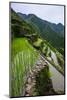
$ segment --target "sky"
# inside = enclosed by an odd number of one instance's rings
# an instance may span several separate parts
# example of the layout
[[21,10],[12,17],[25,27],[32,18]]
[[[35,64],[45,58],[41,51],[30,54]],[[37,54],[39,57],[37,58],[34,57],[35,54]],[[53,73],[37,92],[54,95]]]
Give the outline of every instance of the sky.
[[31,4],[17,3],[11,3],[11,8],[13,8],[13,10],[17,11],[15,12],[20,12],[24,14],[28,14],[26,15],[30,14],[34,14],[40,18],[47,21],[58,24],[58,23],[62,23],[64,26],[64,6],[52,5],[41,5]]

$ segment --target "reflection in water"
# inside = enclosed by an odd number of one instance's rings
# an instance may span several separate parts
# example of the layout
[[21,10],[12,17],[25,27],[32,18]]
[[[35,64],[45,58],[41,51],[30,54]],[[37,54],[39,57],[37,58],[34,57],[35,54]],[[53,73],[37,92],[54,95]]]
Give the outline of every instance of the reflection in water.
[[64,76],[57,71],[53,66],[49,64],[50,67],[49,68],[51,74],[51,78],[53,85],[54,90],[57,91],[64,91]]
[[51,53],[51,57],[56,65],[59,65],[57,59],[56,55],[52,50]]
[[[51,74],[51,78],[53,85],[54,90],[57,91],[63,91],[64,93],[64,76],[56,70],[54,66],[52,66],[48,61],[49,67],[49,69]],[[56,54],[53,52],[51,52],[51,57],[56,65],[59,65],[57,59]]]

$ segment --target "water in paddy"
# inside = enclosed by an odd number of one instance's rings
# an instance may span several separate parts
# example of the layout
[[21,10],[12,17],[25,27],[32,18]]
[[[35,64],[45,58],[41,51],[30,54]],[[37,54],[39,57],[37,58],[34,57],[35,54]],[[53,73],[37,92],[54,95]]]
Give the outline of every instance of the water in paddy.
[[[54,68],[51,64],[47,63],[49,64],[49,69],[51,74],[51,78],[54,90],[57,91],[63,91],[64,93],[64,76],[55,69],[57,68]],[[54,60],[56,64],[58,64],[56,56],[52,51],[52,57]]]
[[64,76],[60,73],[51,65],[50,65],[49,69],[51,73],[51,78],[54,90],[57,91],[64,91]]

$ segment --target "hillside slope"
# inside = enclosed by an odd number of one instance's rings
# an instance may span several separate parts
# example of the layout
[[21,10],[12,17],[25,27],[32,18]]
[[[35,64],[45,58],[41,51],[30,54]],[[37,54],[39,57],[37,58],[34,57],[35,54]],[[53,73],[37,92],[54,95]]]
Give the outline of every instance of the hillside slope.
[[33,14],[26,15],[21,13],[18,13],[19,16],[29,23],[33,25],[33,24],[37,26],[39,30],[39,34],[41,35],[43,39],[45,39],[49,42],[60,51],[59,48],[64,48],[64,27],[61,23],[57,24],[51,23],[47,21],[41,19],[35,15]]

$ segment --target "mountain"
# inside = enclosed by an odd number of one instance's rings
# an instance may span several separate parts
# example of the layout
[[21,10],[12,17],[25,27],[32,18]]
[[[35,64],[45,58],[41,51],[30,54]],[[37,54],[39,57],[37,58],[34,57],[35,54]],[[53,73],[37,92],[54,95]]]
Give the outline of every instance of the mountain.
[[64,48],[63,50],[64,46],[64,38],[62,34],[60,32],[58,33],[55,28],[57,27],[55,26],[59,26],[60,27],[59,31],[62,31],[61,25],[63,28],[64,26],[60,23],[57,25],[53,23],[51,23],[47,21],[41,19],[36,16],[37,15],[31,14],[27,15],[23,14],[19,13],[21,14],[15,12],[12,8],[11,11],[11,30],[12,36],[11,34],[12,38],[15,37],[20,37],[25,36],[30,37],[33,41],[37,39],[39,37],[42,39],[47,41],[48,42],[54,47],[58,50],[62,52],[63,52]]
[[50,23],[51,28],[56,32],[58,33],[62,33],[60,34],[58,35],[64,37],[64,26],[60,23],[56,24],[52,24]]
[[[23,14],[18,12],[18,15],[22,18],[26,20],[27,20],[31,21],[34,17],[35,20],[35,18],[41,20],[42,24],[44,21],[44,23],[49,25],[52,29],[53,30],[58,33],[61,32],[59,33],[63,33],[62,35],[64,36],[64,27],[61,23],[56,24],[54,23],[49,22],[45,20],[43,20],[35,15],[33,14],[27,14],[29,15]],[[59,35],[60,35],[61,34],[59,34]]]
[[55,47],[58,49],[59,48],[63,48],[64,46],[64,26],[60,23],[57,24],[49,22],[40,18],[33,14],[28,14],[28,15],[20,13],[17,13],[20,17],[24,19],[24,20],[32,25],[33,25],[34,23],[35,27],[36,25],[39,31],[40,36],[44,39],[45,39],[49,42]]

